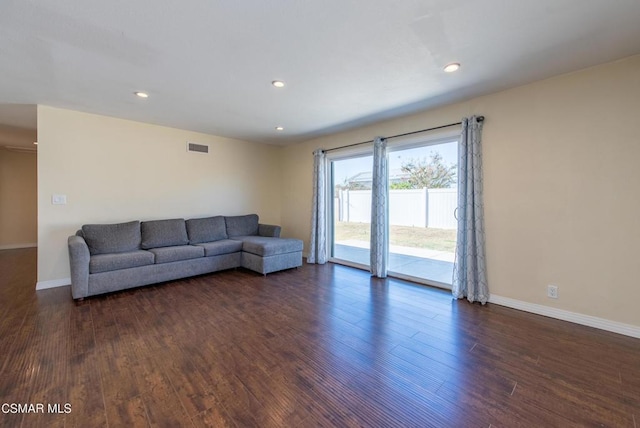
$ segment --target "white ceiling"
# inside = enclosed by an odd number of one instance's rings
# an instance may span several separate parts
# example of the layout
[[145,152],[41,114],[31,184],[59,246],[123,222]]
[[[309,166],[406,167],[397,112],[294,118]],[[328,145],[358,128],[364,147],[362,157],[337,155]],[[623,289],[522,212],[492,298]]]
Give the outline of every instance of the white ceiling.
[[[158,0],[1,0],[0,13],[0,104],[43,104],[271,144],[287,144],[483,94],[640,53],[640,0],[329,0],[315,1],[281,0],[266,1]],[[0,123],[24,128],[24,120],[8,114],[5,107],[0,110]],[[443,65],[459,61],[463,67],[454,74],[442,73]],[[288,85],[280,90],[270,85],[273,79],[283,79]],[[132,94],[140,89],[151,95],[143,101]],[[278,124],[286,127],[282,133],[273,130]]]

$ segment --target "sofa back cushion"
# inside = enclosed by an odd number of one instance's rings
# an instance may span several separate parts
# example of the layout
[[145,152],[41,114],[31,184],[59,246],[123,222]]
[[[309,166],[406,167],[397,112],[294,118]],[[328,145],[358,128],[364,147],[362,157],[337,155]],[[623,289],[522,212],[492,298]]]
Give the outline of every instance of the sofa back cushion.
[[120,253],[139,250],[141,243],[141,228],[139,220],[130,222],[113,224],[88,224],[82,226],[82,234],[88,246],[91,255],[114,253]]
[[141,229],[142,239],[141,248],[146,249],[173,246],[186,245],[190,243],[187,234],[186,227],[184,219],[169,219],[167,220],[162,220],[146,221],[141,223]]
[[195,219],[190,219],[185,222],[190,243],[193,244],[212,242],[228,238],[224,216],[216,216],[212,217]]
[[228,237],[245,236],[258,235],[259,222],[258,215],[254,214],[249,215],[239,216],[231,216],[225,217],[226,226],[226,230]]

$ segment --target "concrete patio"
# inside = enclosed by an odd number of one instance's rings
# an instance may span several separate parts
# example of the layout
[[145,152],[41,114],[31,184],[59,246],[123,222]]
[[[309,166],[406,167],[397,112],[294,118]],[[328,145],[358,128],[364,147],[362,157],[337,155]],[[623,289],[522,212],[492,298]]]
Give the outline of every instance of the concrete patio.
[[[453,264],[455,255],[453,253],[426,249],[391,245],[389,259],[389,271],[446,284],[452,284]],[[369,242],[354,240],[344,240],[334,243],[334,258],[369,265]]]

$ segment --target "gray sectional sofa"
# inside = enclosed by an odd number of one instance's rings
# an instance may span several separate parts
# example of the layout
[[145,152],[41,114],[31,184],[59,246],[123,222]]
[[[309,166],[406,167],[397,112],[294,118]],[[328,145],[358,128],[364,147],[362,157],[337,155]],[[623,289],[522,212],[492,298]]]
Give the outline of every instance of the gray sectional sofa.
[[73,299],[79,299],[94,295],[233,268],[242,267],[264,274],[301,266],[303,244],[301,240],[280,238],[280,226],[260,224],[258,215],[253,214],[244,216],[219,216],[186,220],[174,219],[147,221],[134,221],[116,224],[88,224],[68,239]]

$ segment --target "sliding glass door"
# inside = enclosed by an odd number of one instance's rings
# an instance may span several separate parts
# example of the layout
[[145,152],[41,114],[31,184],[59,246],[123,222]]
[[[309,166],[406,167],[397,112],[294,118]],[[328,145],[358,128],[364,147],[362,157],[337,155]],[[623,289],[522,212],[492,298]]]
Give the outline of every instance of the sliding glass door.
[[390,246],[389,269],[390,273],[445,285],[451,285],[457,233],[457,221],[455,217],[455,210],[457,206],[457,170],[458,140],[454,139],[448,141],[408,148],[398,148],[389,152],[389,216]]
[[[389,238],[390,245],[389,274],[443,286],[451,286],[457,233],[457,222],[455,215],[457,204],[457,171],[458,139],[455,137],[408,145],[389,145]],[[329,230],[330,256],[333,261],[368,268],[370,261],[371,190],[373,157],[370,152],[353,156],[329,159],[330,196]]]
[[365,267],[370,264],[370,240],[371,194],[372,165],[373,159],[370,155],[330,160],[332,203],[331,222],[330,229],[332,233],[331,257],[336,259]]

